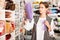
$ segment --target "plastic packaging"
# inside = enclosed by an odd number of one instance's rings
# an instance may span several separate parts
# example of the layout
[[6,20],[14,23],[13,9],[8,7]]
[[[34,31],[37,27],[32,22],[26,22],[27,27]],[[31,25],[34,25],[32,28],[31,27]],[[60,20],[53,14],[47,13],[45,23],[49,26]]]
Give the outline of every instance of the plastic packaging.
[[29,1],[28,3],[25,4],[25,9],[27,14],[27,18],[30,19],[34,18],[33,17],[32,5]]

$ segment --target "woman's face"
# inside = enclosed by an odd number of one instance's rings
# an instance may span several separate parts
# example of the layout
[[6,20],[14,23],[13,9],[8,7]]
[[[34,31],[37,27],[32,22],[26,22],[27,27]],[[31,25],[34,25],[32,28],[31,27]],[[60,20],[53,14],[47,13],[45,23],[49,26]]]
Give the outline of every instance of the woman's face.
[[43,5],[45,4],[40,4],[39,7],[40,14],[45,14],[47,10],[47,8]]

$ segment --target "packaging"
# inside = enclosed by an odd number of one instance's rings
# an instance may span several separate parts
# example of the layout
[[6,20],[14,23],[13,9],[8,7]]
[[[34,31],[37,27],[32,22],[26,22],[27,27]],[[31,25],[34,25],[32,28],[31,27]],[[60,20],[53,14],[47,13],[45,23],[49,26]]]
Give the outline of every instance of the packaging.
[[4,33],[5,35],[5,21],[1,20],[0,21],[0,35],[1,37]]
[[27,18],[30,19],[34,18],[33,17],[32,5],[30,2],[27,2],[25,5],[25,10],[27,14]]
[[6,33],[10,33],[14,31],[15,29],[15,24],[11,21],[6,21]]

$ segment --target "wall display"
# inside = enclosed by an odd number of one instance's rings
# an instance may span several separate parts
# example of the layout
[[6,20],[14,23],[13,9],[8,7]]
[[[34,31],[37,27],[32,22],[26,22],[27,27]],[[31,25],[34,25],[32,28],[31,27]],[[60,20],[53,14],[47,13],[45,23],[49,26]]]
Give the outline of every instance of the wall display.
[[[13,31],[15,30],[15,2],[13,0],[0,0],[0,40],[7,40],[5,39],[6,34],[9,34],[10,33],[12,35],[13,39],[12,38],[10,40],[14,40],[15,37],[13,37],[15,34],[14,33],[16,32]],[[14,35],[13,35],[14,34]]]
[[[20,1],[22,0],[16,1],[18,0],[15,0],[16,5],[15,10],[15,40],[20,40],[20,36],[19,38],[20,34],[19,30],[20,28],[20,24],[19,26],[20,22],[20,17],[19,19],[20,11]],[[18,39],[17,37],[18,35]]]
[[14,31],[15,29],[15,12],[13,11],[7,10],[6,9],[5,14],[6,25],[5,29],[6,27],[6,33],[10,33]]

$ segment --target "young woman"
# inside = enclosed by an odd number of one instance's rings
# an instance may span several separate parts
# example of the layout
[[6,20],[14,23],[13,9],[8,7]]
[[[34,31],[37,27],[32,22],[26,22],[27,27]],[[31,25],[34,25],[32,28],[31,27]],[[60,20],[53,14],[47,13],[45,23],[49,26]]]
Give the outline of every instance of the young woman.
[[[49,40],[49,38],[48,38],[48,31],[51,31],[50,22],[51,22],[51,18],[47,16],[47,11],[49,6],[47,2],[40,2],[40,4],[39,4],[39,13],[40,13],[40,16],[39,17],[34,19],[36,21],[38,19],[38,21],[36,23],[34,22],[33,30],[32,30],[32,40]],[[29,29],[32,28],[32,24],[30,26],[28,26],[29,27]],[[25,23],[27,23],[29,21],[28,19]],[[33,23],[33,20],[32,23]],[[38,18],[39,18],[39,19]],[[31,22],[30,22],[31,23]],[[25,26],[26,27],[26,26]],[[27,28],[26,28],[27,29]]]
[[[48,31],[51,31],[50,22],[51,22],[51,18],[50,18],[47,16],[47,11],[49,6],[47,2],[40,2],[40,4],[39,4],[39,13],[40,13],[39,19],[36,26],[36,33],[34,33],[34,31],[33,31],[33,35],[32,35],[33,37],[32,37],[32,40],[49,40],[49,38],[48,38]],[[35,37],[36,34],[36,37]],[[47,30],[49,30],[47,31]],[[37,18],[36,19],[37,19]],[[34,28],[35,29],[35,28]],[[35,34],[35,35],[34,34]]]

